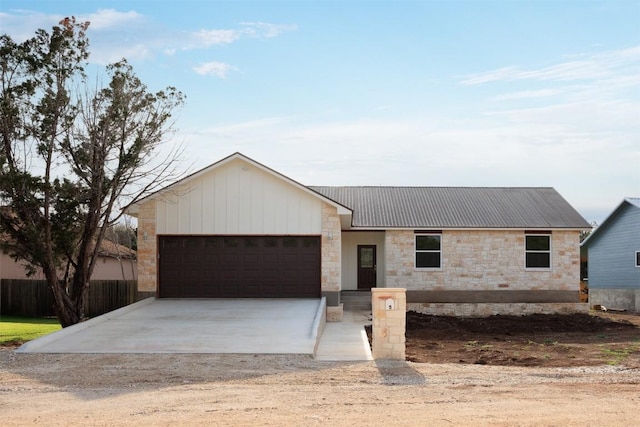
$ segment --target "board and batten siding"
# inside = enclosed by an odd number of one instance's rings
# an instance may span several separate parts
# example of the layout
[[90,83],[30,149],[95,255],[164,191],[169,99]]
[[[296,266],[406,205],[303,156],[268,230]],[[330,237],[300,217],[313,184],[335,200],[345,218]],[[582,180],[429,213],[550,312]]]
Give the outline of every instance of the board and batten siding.
[[588,251],[588,263],[589,289],[640,289],[640,267],[635,267],[635,252],[640,250],[640,208],[626,204],[616,215],[607,221],[606,228],[600,231],[593,241],[589,242]]
[[263,235],[268,234],[289,235],[320,235],[322,228],[322,204],[319,199],[241,160],[237,159],[228,163],[167,192],[157,199],[157,234],[242,234]]

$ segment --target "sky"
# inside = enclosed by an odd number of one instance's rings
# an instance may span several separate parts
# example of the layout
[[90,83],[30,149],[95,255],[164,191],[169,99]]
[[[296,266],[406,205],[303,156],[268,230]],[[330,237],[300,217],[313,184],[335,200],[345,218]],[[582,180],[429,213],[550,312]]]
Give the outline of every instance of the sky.
[[185,144],[182,166],[186,172],[194,172],[237,151],[305,185],[496,186],[554,187],[590,222],[601,223],[625,197],[640,197],[640,1],[539,0],[535,1],[419,1],[346,0],[248,1],[68,0],[63,2],[0,0],[0,31],[22,42],[40,28],[48,30],[66,15],[89,22],[90,63],[97,69],[125,57],[152,92],[174,85],[186,95],[186,103],[176,114],[176,130],[168,144]]

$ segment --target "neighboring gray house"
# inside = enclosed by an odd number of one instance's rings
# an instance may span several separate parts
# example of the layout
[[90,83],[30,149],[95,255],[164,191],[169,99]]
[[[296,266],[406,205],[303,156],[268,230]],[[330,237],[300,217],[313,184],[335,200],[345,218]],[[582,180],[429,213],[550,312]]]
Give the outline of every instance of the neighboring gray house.
[[579,233],[591,227],[554,188],[344,187],[307,187],[237,152],[130,206],[126,212],[138,218],[139,293],[165,298],[327,298],[327,319],[341,318],[343,291],[368,291],[373,287],[406,287],[408,309],[426,313],[471,316],[588,310],[587,304],[579,304]]
[[588,259],[588,273],[589,301],[591,305],[602,305],[606,307],[640,312],[640,198],[625,198],[620,204],[582,243],[582,247],[587,249]]

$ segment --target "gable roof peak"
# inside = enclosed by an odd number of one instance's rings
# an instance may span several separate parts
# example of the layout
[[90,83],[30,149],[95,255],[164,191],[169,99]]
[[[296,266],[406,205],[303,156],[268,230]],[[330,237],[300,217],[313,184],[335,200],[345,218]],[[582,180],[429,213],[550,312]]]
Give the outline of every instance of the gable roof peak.
[[284,175],[266,166],[239,152],[236,152],[178,180],[168,185],[125,207],[125,212],[131,215],[136,216],[139,210],[139,206],[143,203],[157,196],[158,195],[178,186],[185,184],[202,176],[234,160],[239,159],[270,175],[295,187],[336,207],[341,214],[350,214],[349,210],[339,203]]
[[635,208],[640,208],[640,198],[636,197],[625,197],[610,213],[587,237],[583,242],[582,240],[581,246],[587,246],[589,242],[595,239],[595,236],[599,235],[607,226],[611,220],[611,219],[615,217],[625,205],[629,205]]
[[624,199],[627,202],[639,208],[640,208],[640,197],[628,197]]

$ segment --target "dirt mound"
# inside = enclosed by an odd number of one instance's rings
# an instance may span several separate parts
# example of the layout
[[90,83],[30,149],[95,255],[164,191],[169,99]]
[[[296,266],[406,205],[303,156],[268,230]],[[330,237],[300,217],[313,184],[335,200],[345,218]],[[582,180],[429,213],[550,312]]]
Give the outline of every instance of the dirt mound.
[[504,316],[498,315],[482,318],[458,318],[454,317],[426,315],[414,312],[407,312],[407,331],[422,330],[426,328],[441,330],[460,331],[487,334],[507,334],[541,332],[598,332],[610,330],[620,330],[637,328],[634,324],[626,320],[614,320],[598,316],[586,314],[554,315],[536,314],[524,316]]
[[407,312],[406,351],[408,361],[424,363],[463,363],[511,366],[536,366],[555,367],[608,365],[621,365],[631,367],[640,367],[640,316],[629,314],[609,314],[605,313],[560,315],[494,316],[483,318],[462,318],[425,315],[413,312]]

